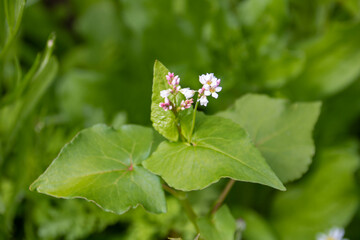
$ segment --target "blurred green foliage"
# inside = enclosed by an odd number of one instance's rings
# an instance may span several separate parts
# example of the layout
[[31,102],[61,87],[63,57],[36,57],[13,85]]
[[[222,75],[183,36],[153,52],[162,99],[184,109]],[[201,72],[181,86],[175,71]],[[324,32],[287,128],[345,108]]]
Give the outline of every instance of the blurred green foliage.
[[[153,63],[155,59],[161,60],[167,67],[181,76],[183,85],[196,88],[199,73],[213,72],[222,79],[223,88],[218,101],[213,101],[205,111],[210,114],[223,110],[246,92],[256,92],[297,101],[319,100],[324,104],[315,131],[316,155],[308,173],[301,179],[286,185],[288,192],[279,192],[252,184],[237,183],[226,202],[236,218],[243,218],[248,224],[243,237],[248,240],[265,239],[309,239],[316,231],[325,231],[335,225],[345,227],[348,239],[360,239],[359,186],[360,182],[358,141],[360,137],[360,0],[154,0],[27,0],[0,0],[0,239],[164,239],[168,236],[194,239],[194,230],[177,201],[168,196],[168,213],[157,216],[148,213],[140,208],[119,216],[103,212],[92,204],[79,200],[63,201],[31,192],[27,188],[56,156],[62,146],[72,138],[78,130],[96,123],[105,123],[119,126],[125,122],[150,125],[150,107]],[[206,190],[188,194],[197,211],[203,213],[220,192],[223,185],[222,181]]]

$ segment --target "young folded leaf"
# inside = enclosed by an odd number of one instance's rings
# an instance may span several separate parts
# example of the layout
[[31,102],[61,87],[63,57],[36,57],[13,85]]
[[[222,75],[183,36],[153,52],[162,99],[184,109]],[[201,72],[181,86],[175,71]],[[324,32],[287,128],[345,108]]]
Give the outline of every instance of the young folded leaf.
[[180,190],[189,191],[202,189],[216,182],[221,178],[231,178],[236,180],[263,184],[281,190],[285,190],[284,186],[271,169],[259,152],[253,145],[247,133],[237,124],[230,120],[221,117],[198,114],[194,133],[191,144],[183,142],[171,143],[166,141],[162,142],[150,158],[143,162],[144,167],[152,172],[161,176],[170,186]]
[[153,124],[154,129],[156,130],[166,138],[172,141],[177,141],[179,137],[178,130],[176,124],[176,118],[172,111],[163,111],[165,110],[158,105],[164,101],[164,100],[160,93],[160,92],[168,89],[169,85],[166,79],[166,77],[169,71],[162,63],[156,60],[154,66],[153,86],[152,93],[151,116],[151,120]]
[[148,171],[141,166],[141,162],[149,156],[153,140],[153,132],[150,128],[132,125],[124,125],[120,129],[116,130],[103,124],[99,124],[82,131],[68,144],[62,149],[59,155],[48,168],[30,187],[31,191],[35,189],[39,192],[56,197],[63,198],[82,198],[95,203],[106,211],[122,214],[131,208],[141,205],[147,210],[154,213],[162,213],[166,212],[166,206],[165,197],[158,177]]

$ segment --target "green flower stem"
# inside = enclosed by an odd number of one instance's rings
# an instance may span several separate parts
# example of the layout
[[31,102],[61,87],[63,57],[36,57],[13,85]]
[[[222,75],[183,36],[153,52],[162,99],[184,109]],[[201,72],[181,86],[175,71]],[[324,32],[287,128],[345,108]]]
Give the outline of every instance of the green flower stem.
[[187,198],[186,193],[180,192],[177,191],[170,187],[165,184],[163,184],[163,186],[164,190],[165,190],[171,194],[176,198],[179,200],[187,215],[190,220],[193,224],[197,232],[199,233],[199,228],[196,221],[198,217],[197,216],[190,203]]
[[178,121],[177,122],[177,128],[182,142],[186,141],[185,140],[185,139],[181,132],[181,127]]
[[196,104],[194,109],[193,116],[192,125],[189,138],[188,141],[190,143],[191,143],[193,131],[195,126],[195,122],[197,109],[198,107],[199,101],[196,101]]
[[225,187],[223,191],[215,203],[213,208],[212,209],[210,213],[211,215],[215,214],[218,209],[220,208],[225,199],[229,193],[235,182],[235,180],[231,179],[230,180]]
[[179,123],[179,118],[177,108],[176,110],[175,105],[173,105],[172,112],[174,113],[176,120],[176,126],[181,139],[181,141],[183,141],[184,143],[185,139],[183,135],[182,136],[180,121]]

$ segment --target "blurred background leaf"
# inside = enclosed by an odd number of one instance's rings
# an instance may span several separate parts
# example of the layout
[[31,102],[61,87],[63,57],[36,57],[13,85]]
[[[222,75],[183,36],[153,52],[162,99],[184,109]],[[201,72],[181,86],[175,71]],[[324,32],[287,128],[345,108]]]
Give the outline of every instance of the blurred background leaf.
[[349,223],[358,207],[359,197],[357,193],[357,188],[354,177],[354,172],[358,169],[359,163],[359,158],[357,155],[357,143],[349,142],[349,143],[323,150],[318,156],[318,160],[313,173],[309,175],[300,183],[288,188],[287,193],[278,193],[274,200],[271,217],[271,222],[274,226],[282,239],[296,240],[297,239],[312,239],[318,232],[325,232],[334,226],[343,227]]

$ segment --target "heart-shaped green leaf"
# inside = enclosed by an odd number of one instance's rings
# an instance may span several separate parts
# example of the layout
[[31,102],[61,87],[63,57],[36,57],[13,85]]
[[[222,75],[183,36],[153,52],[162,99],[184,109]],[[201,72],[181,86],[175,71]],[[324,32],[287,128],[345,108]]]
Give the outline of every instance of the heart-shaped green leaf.
[[288,100],[270,98],[264,95],[248,94],[236,101],[235,107],[219,114],[221,116],[231,119],[241,125],[249,134],[255,145],[260,151],[279,178],[285,183],[300,178],[307,170],[315,150],[314,144],[312,138],[312,132],[320,112],[320,108],[321,104],[319,102],[311,103],[297,103],[291,104]]
[[136,208],[139,204],[149,211],[156,213],[161,213],[166,212],[166,206],[165,197],[158,177],[149,172],[140,165],[142,161],[148,157],[152,145],[153,137],[153,131],[148,128],[132,125],[124,125],[120,129],[116,130],[105,125],[99,124],[82,131],[68,144],[62,149],[59,155],[42,175],[31,185],[30,189],[56,197],[65,198],[83,198],[93,202],[107,211],[121,214],[132,207]]
[[202,239],[209,240],[234,240],[234,236],[236,228],[235,220],[231,214],[230,211],[226,205],[223,205],[210,219],[205,217],[198,219],[197,223],[200,229],[200,235]]
[[169,71],[162,63],[156,60],[154,66],[153,87],[152,92],[151,115],[151,120],[153,124],[154,129],[156,130],[166,138],[172,141],[177,141],[179,136],[176,124],[176,119],[174,113],[171,111],[165,111],[158,105],[165,100],[160,96],[160,91],[165,90],[170,88],[166,80],[166,76]]
[[156,151],[142,164],[152,172],[159,175],[171,186],[177,189],[186,191],[202,189],[217,181],[221,178],[227,177],[237,180],[258,183],[270,186],[281,190],[285,189],[281,182],[274,173],[256,148],[252,144],[248,135],[239,125],[228,119],[215,116],[205,116],[198,114],[195,129],[191,145],[183,142],[171,143],[166,141],[161,143]]

